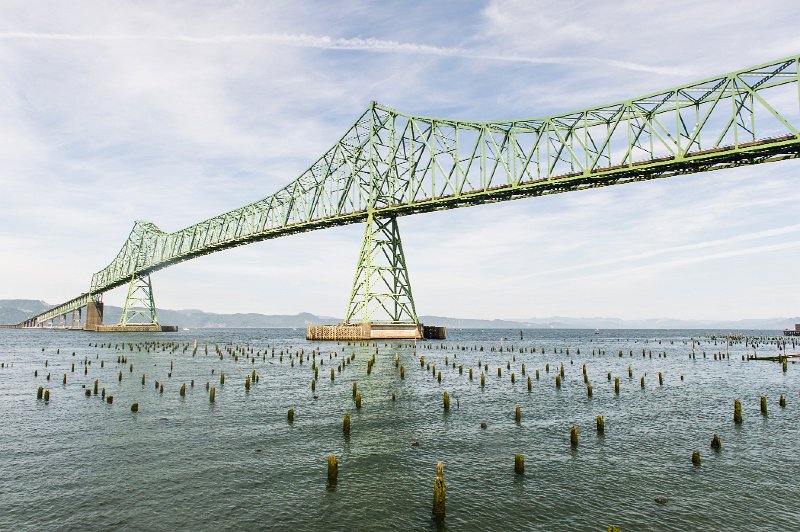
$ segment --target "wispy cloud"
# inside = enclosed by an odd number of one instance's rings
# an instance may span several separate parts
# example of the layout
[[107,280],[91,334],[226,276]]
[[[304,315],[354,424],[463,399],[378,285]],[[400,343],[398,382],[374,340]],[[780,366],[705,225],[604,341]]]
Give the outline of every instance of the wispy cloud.
[[266,43],[315,49],[423,55],[450,57],[478,60],[545,65],[602,65],[616,69],[668,75],[681,75],[693,73],[690,69],[651,65],[621,60],[587,56],[580,57],[568,56],[534,56],[486,51],[457,47],[447,47],[374,38],[348,38],[312,35],[301,33],[297,34],[281,33],[255,33],[232,35],[200,36],[180,35],[126,34],[79,34],[59,33],[3,32],[0,36],[0,40],[77,41],[115,41],[168,42],[210,45],[218,45],[248,43]]
[[678,257],[665,261],[661,261],[650,266],[638,266],[634,269],[628,268],[605,270],[592,276],[616,274],[620,272],[626,274],[635,271],[640,271],[644,268],[663,270],[665,268],[674,267],[721,258],[740,256],[754,253],[781,250],[795,246],[787,244],[780,244],[752,247],[745,250],[738,249],[698,256],[687,256],[689,252],[724,246],[732,246],[741,243],[800,233],[800,224],[741,234],[721,239],[716,239],[689,244],[664,247],[649,250],[638,253],[612,257],[604,260],[586,262],[557,268],[541,270],[524,275],[513,276],[503,280],[508,283],[516,283],[535,277],[556,275],[565,279],[574,279],[574,276],[564,277],[570,272],[601,269],[620,264],[641,263],[650,259],[671,255]]

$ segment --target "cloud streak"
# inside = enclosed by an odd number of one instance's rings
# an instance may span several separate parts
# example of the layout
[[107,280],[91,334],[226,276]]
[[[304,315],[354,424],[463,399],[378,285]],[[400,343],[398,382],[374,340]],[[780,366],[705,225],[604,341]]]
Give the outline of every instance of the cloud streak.
[[469,48],[436,46],[418,43],[372,38],[348,38],[312,35],[304,33],[255,33],[209,36],[132,34],[87,34],[20,32],[1,32],[0,40],[66,41],[81,42],[103,41],[168,42],[207,45],[221,45],[247,43],[268,43],[296,47],[329,50],[354,51],[453,57],[467,59],[543,65],[604,66],[624,70],[671,76],[693,74],[690,69],[658,66],[626,61],[594,57],[560,56],[531,56],[484,51]]

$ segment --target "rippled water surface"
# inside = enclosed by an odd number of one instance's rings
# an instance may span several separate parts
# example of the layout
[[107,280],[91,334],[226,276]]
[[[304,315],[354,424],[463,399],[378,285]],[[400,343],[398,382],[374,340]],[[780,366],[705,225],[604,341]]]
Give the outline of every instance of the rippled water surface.
[[[444,342],[359,344],[306,342],[303,330],[203,330],[154,335],[43,331],[0,330],[0,529],[170,529],[415,530],[603,530],[611,524],[629,530],[800,530],[800,452],[800,365],[790,363],[785,374],[778,362],[742,361],[743,354],[773,355],[784,352],[764,341],[756,346],[711,339],[720,331],[526,331],[522,341],[515,330],[452,330]],[[430,517],[436,462],[444,462],[448,515],[438,523]],[[334,487],[326,482],[326,455],[339,457],[339,481]],[[95,382],[115,399],[111,405],[84,392]],[[732,423],[734,398],[742,400],[743,425]],[[127,345],[155,341],[180,344],[146,350]],[[525,475],[514,474],[514,454],[525,454]],[[355,359],[330,380],[330,369],[355,352]],[[580,428],[580,446],[570,448],[569,431],[574,424]],[[709,445],[713,433],[719,434],[724,448],[716,454]],[[35,398],[39,385],[51,391],[49,404]],[[344,413],[353,419],[349,438],[341,433]],[[255,370],[260,378],[247,393],[244,378]],[[311,392],[314,359],[320,365],[316,392]],[[596,433],[596,415],[605,415],[605,436]],[[362,395],[362,409],[354,408],[352,382]],[[581,370],[584,363],[594,396],[589,399]],[[451,411],[444,413],[442,395],[446,389],[451,397]],[[560,390],[554,384],[561,363],[566,371]],[[485,387],[481,388],[478,361],[487,366]],[[767,396],[769,415],[760,414],[759,397]],[[703,464],[695,468],[690,459],[693,451],[700,451]],[[216,388],[216,403],[210,403],[206,383]],[[614,395],[613,377],[620,377],[620,395]],[[441,372],[441,384],[427,366],[428,362]],[[514,422],[515,406],[521,406],[521,423]],[[287,409],[295,409],[294,423],[287,423]],[[406,371],[401,381],[394,354]],[[729,352],[730,358],[715,360],[712,354]],[[375,353],[375,365],[368,376],[367,363]],[[781,393],[787,398],[785,409],[777,403]],[[185,398],[178,393],[182,383],[188,385]],[[136,401],[141,409],[134,415],[129,407]],[[692,360],[692,337],[698,340]]]

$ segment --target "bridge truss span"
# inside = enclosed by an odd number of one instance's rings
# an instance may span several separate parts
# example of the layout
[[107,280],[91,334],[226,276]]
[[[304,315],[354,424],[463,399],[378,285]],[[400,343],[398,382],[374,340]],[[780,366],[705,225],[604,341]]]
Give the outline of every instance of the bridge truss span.
[[240,245],[323,228],[440,210],[782,160],[800,157],[800,56],[794,56],[627,100],[544,118],[487,122],[412,116],[373,102],[356,120],[346,133],[299,177],[268,197],[170,234],[151,223],[138,221],[112,263],[92,276],[90,294],[99,294],[179,262]]

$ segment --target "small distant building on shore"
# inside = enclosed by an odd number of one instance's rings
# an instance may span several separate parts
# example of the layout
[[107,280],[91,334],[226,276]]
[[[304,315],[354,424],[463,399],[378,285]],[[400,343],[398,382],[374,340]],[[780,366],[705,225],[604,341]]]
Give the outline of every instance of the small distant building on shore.
[[785,329],[783,332],[784,336],[800,336],[800,324],[795,324],[795,326],[794,330],[789,329]]

